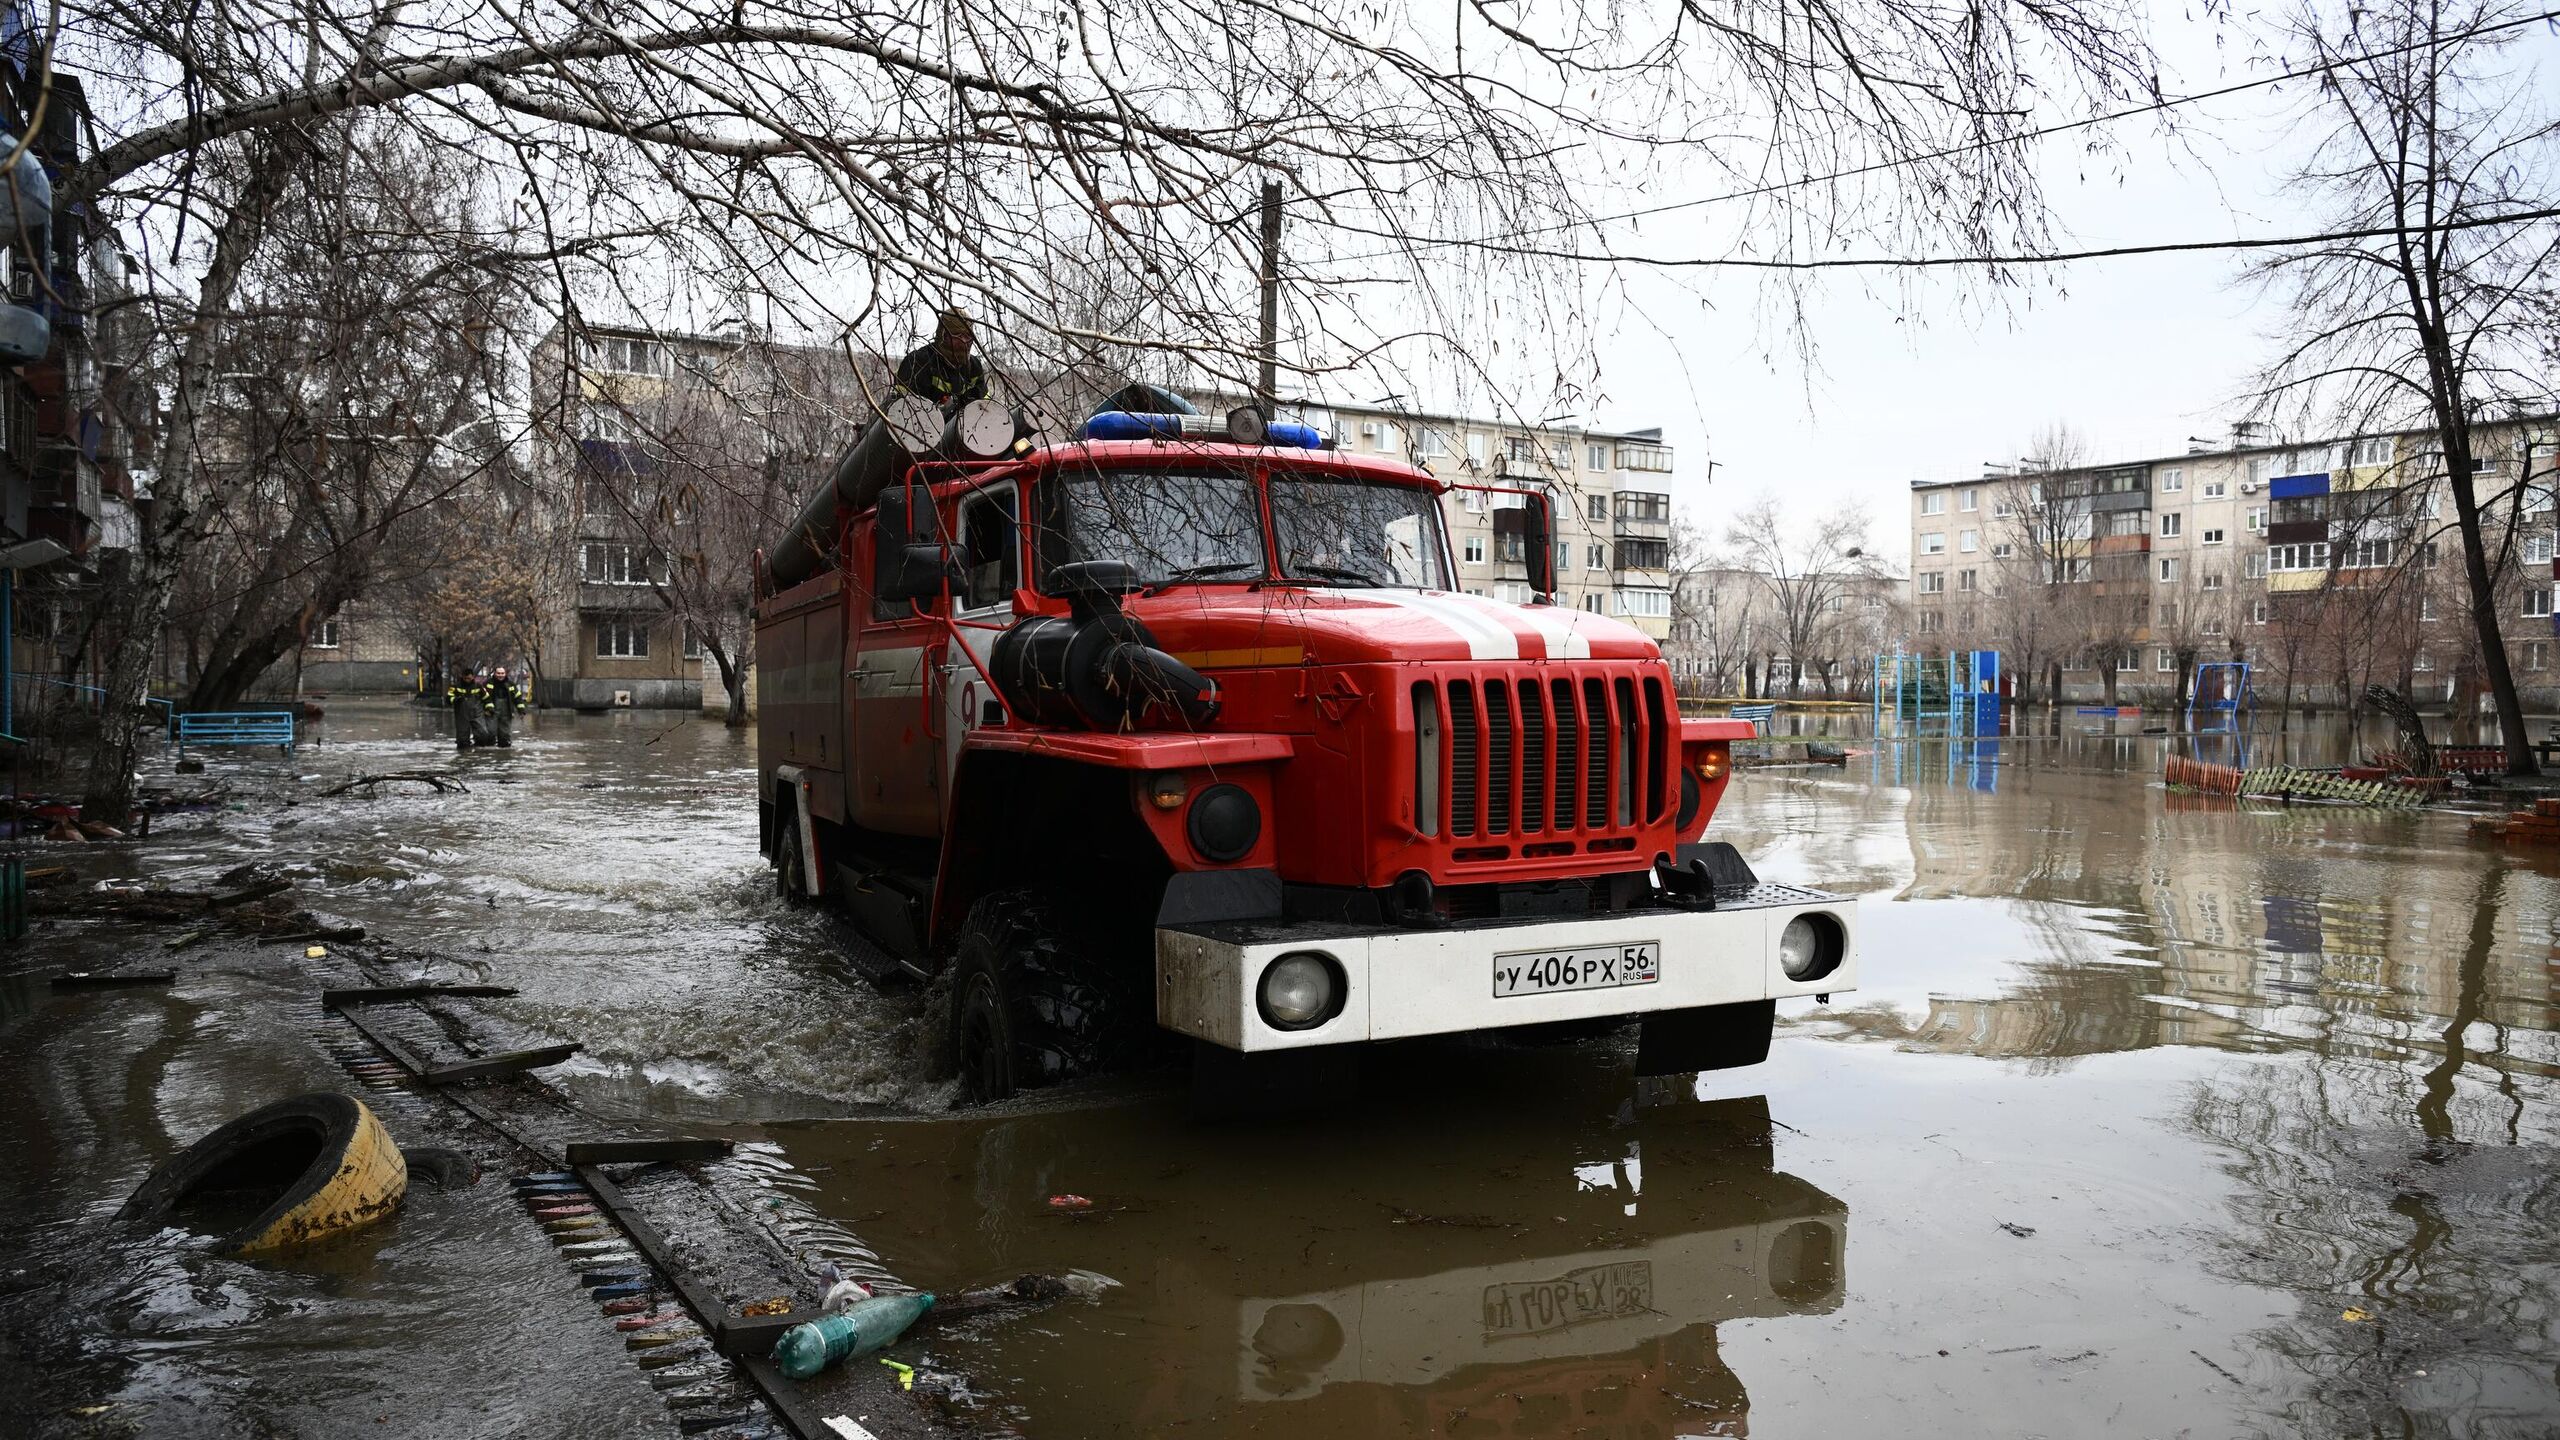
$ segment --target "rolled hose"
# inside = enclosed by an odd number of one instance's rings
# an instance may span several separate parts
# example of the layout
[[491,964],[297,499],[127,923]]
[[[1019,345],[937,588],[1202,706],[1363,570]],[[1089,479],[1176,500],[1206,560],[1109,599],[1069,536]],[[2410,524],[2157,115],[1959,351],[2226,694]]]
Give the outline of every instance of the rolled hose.
[[317,1091],[263,1106],[210,1132],[158,1167],[118,1212],[118,1220],[164,1228],[202,1229],[206,1217],[259,1206],[246,1220],[230,1224],[214,1235],[218,1252],[243,1256],[266,1254],[364,1228],[389,1216],[405,1197],[409,1176],[403,1155],[370,1109],[349,1095]]

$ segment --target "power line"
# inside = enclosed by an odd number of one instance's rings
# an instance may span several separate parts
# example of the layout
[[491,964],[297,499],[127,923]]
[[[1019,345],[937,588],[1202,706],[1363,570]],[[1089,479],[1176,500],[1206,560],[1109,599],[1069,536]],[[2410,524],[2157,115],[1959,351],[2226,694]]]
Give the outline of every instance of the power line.
[[[1433,247],[1514,250],[1513,241],[1749,199],[2028,142],[2259,89],[2345,67],[2559,19],[2560,8],[2482,26],[2445,36],[2343,57],[2205,91],[2160,99],[2143,105],[1913,155],[1895,157],[1824,174],[1765,184],[1715,195],[1571,221],[1556,222],[1517,229],[1500,238],[1435,237],[1407,242],[1398,248],[1333,257],[1335,263],[1391,257]],[[1360,227],[1335,226],[1355,233],[1384,236],[1388,233]],[[1528,251],[1539,256],[1571,256],[1571,252]]]
[[1564,259],[1630,264],[1669,269],[1747,269],[1793,271],[1888,268],[1929,269],[1974,266],[2019,266],[2158,254],[2286,248],[2332,242],[2410,235],[2451,233],[2506,224],[2521,224],[2560,216],[2560,206],[2413,226],[2384,226],[2299,236],[2154,243],[2067,252],[1982,256],[1873,257],[1808,260],[1676,258],[1555,251],[1523,252]]

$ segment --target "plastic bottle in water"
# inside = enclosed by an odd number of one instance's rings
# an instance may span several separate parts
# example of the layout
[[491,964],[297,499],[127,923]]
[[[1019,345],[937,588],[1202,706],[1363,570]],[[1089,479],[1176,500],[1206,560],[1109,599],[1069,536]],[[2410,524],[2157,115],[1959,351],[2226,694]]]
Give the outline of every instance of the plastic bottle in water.
[[928,1292],[873,1297],[843,1311],[792,1327],[782,1334],[771,1355],[786,1377],[803,1380],[850,1356],[865,1355],[891,1344],[934,1304],[935,1296]]

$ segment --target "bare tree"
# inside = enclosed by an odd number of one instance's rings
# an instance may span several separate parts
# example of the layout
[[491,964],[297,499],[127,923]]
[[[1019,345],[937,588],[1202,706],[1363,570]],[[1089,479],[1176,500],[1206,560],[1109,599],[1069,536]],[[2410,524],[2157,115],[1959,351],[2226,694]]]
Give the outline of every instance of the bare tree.
[[1806,668],[1813,667],[1823,676],[1826,694],[1835,693],[1839,638],[1848,626],[1848,603],[1860,580],[1876,575],[1875,561],[1865,553],[1867,520],[1863,510],[1851,507],[1822,518],[1807,527],[1791,526],[1774,497],[1765,496],[1734,517],[1726,533],[1727,544],[1741,566],[1750,572],[1762,596],[1766,641],[1790,662],[1789,694],[1800,694]]
[[[97,148],[57,187],[59,204],[96,207],[146,236],[144,263],[173,313],[152,507],[115,630],[112,688],[137,698],[220,479],[203,433],[241,286],[289,205],[293,170],[344,116],[377,116],[462,165],[464,193],[505,204],[510,253],[554,264],[562,309],[764,306],[768,327],[897,346],[919,311],[956,301],[981,312],[992,332],[1064,366],[1103,352],[1176,353],[1236,390],[1270,357],[1302,381],[1393,365],[1399,341],[1466,359],[1517,331],[1566,372],[1597,368],[1577,329],[1580,252],[1551,240],[1586,233],[1608,154],[1760,176],[1835,176],[1759,198],[1744,225],[1789,254],[1860,233],[1994,250],[2045,226],[2026,135],[2050,105],[2152,93],[2153,58],[2103,0],[1975,0],[1953,7],[1865,0],[1806,17],[1784,6],[1743,6],[1704,23],[1694,6],[1380,12],[1342,0],[1263,9],[1189,0],[1087,0],[1040,8],[903,4],[829,10],[675,0],[636,10],[537,0],[458,8],[324,0],[181,14],[139,0],[71,0],[49,61],[90,71]],[[1290,222],[1289,284],[1275,358],[1254,333],[1257,235],[1241,223],[1270,179],[1284,185]],[[108,809],[129,799],[133,736],[93,754],[88,797]],[[1123,312],[1061,301],[1063,276],[1108,279],[1077,291],[1144,298]],[[576,250],[619,238],[625,264],[575,264]]]
[[2560,331],[2560,285],[2552,261],[2560,246],[2560,124],[2533,69],[2498,69],[2514,30],[2483,31],[2525,13],[2498,0],[2394,0],[2334,15],[2305,5],[2287,21],[2290,35],[2324,63],[2313,114],[2328,127],[2314,156],[2292,183],[2324,212],[2324,229],[2369,235],[2271,255],[2248,273],[2300,317],[2300,334],[2268,369],[2257,392],[2260,402],[2355,433],[2422,426],[2432,433],[2454,506],[2479,663],[2495,705],[2511,774],[2537,771],[2495,604],[2497,578],[2476,433],[2485,421],[2551,410],[2551,337]]
[[[2043,427],[2030,443],[2029,469],[1992,486],[1991,556],[1994,596],[1984,610],[1985,628],[2018,679],[2018,701],[2030,704],[2035,681],[2045,679],[2048,702],[2060,702],[2062,671],[2080,662],[2092,652],[2095,603],[2093,580],[2094,497],[2081,470],[2086,457],[2086,444],[2068,424],[2058,422]],[[2112,694],[2112,658],[2103,660]]]

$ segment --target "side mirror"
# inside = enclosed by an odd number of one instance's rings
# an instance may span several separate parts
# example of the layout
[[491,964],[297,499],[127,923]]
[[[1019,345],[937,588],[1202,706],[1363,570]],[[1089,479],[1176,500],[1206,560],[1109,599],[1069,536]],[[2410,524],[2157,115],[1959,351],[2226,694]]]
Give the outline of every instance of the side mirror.
[[918,601],[941,596],[946,586],[958,587],[966,582],[940,533],[939,518],[928,490],[910,483],[882,491],[875,512],[873,586],[875,598],[885,601]]
[[1536,603],[1553,604],[1558,587],[1556,559],[1554,505],[1549,495],[1532,491],[1523,495],[1523,507],[1527,513],[1524,541],[1530,588]]

